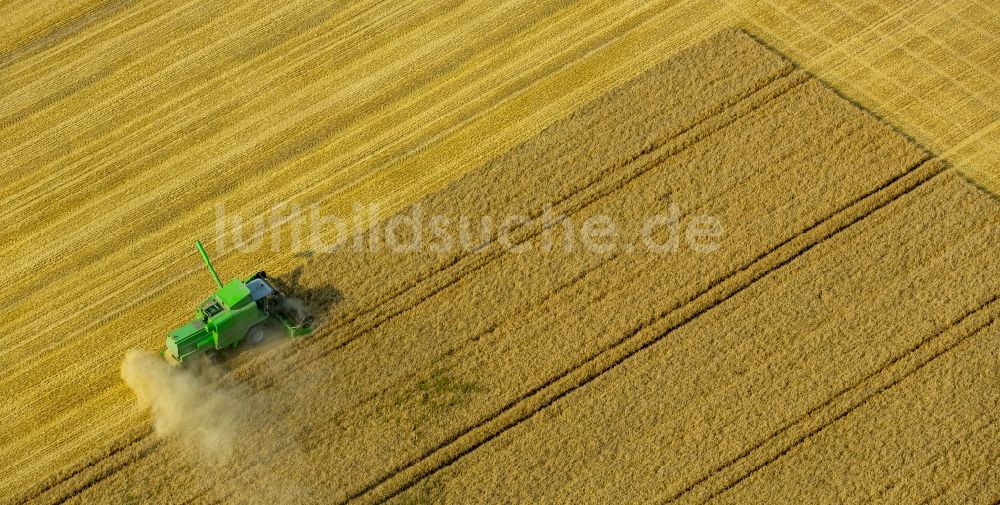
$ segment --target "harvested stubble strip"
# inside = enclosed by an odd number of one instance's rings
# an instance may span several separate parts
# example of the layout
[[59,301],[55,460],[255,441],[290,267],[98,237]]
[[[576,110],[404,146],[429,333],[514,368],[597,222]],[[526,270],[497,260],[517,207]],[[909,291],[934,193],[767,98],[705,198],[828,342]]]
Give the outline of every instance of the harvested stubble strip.
[[[317,498],[328,502],[371,490],[373,498],[403,487],[423,470],[448,461],[448,454],[471,448],[460,436],[476,426],[502,431],[507,414],[531,408],[531,392],[553,382],[573,387],[574,371],[596,366],[587,360],[618,343],[636,345],[640,328],[666,314],[668,322],[695,315],[709,303],[697,297],[723,279],[727,290],[712,292],[719,299],[755,280],[756,276],[912,187],[940,169],[924,153],[814,81],[806,81],[785,62],[743,34],[729,31],[679,56],[546,131],[536,139],[424,203],[425,214],[480,215],[537,214],[545,202],[561,203],[578,223],[598,213],[613,217],[634,242],[640,225],[667,195],[690,214],[713,214],[727,227],[721,250],[704,257],[686,248],[662,256],[641,250],[633,254],[538,252],[538,238],[526,226],[517,236],[535,243],[534,253],[492,254],[486,262],[473,257],[380,254],[361,258],[349,255],[317,259],[303,275],[304,287],[334,284],[344,291],[345,303],[332,308],[341,321],[312,338],[305,351],[276,366],[297,366],[294,387],[273,380],[268,367],[252,362],[241,370],[258,385],[276,385],[258,392],[270,407],[267,431],[291,430],[298,444],[271,456],[266,464],[237,464],[235,469],[213,473],[222,483],[213,491],[240,499],[271,488],[277,475],[286,481],[304,483]],[[99,498],[125,490],[131,478],[198,483],[200,472],[175,466],[167,453],[152,455],[89,490],[85,497]],[[257,440],[240,449],[247,462],[259,461]],[[464,277],[447,273],[453,263]]]
[[[431,489],[459,502],[492,501],[544,501],[603,502],[625,494],[639,501],[674,499],[695,503],[713,496],[735,502],[781,499],[792,501],[857,501],[887,491],[927,497],[924,472],[934,472],[939,484],[986,478],[982,461],[998,441],[992,423],[1000,397],[994,368],[984,365],[995,358],[996,325],[989,325],[1000,313],[1000,265],[991,260],[1000,241],[996,203],[952,173],[932,180],[811,250],[685,326],[664,334],[658,342],[434,475],[433,485],[417,484],[403,497],[412,497]],[[958,461],[948,460],[932,471],[913,463],[913,457],[941,460],[939,452],[970,437],[980,443]]]

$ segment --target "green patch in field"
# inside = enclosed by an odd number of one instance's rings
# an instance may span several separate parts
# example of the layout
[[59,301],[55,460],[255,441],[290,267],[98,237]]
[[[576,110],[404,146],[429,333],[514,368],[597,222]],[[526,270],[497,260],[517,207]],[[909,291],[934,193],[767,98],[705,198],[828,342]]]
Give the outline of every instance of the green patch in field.
[[481,386],[476,383],[452,377],[440,370],[436,370],[429,378],[422,379],[417,383],[417,387],[421,404],[429,408],[432,413],[438,413],[451,408],[462,406],[467,404],[472,394],[481,390]]
[[430,374],[419,380],[410,388],[392,393],[387,404],[387,408],[382,410],[385,417],[393,419],[400,425],[407,424],[418,429],[434,418],[441,418],[443,414],[453,409],[462,407],[470,403],[472,395],[484,389],[480,384],[451,375],[441,369],[435,369]]

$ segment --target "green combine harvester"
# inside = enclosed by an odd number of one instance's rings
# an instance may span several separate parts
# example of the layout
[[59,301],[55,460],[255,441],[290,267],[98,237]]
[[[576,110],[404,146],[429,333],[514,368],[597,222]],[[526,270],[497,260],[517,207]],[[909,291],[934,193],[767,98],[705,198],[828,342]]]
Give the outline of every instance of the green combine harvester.
[[218,291],[202,303],[196,311],[194,320],[170,333],[166,338],[166,350],[161,353],[169,361],[178,365],[195,357],[207,354],[211,359],[217,351],[234,348],[244,340],[251,344],[261,344],[272,328],[284,328],[290,337],[299,337],[311,332],[312,318],[301,304],[292,301],[269,280],[265,272],[259,272],[246,280],[234,279],[223,285],[200,241],[196,241],[196,246],[212,278],[218,287]]

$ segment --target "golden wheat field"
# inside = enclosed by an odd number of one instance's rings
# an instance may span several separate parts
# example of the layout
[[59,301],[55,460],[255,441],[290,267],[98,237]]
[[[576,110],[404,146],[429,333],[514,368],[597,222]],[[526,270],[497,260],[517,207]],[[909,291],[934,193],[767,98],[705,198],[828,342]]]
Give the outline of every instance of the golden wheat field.
[[[997,110],[1000,9],[986,2],[514,2],[56,2],[0,3],[0,158],[3,212],[2,410],[0,499],[14,503],[299,503],[774,502],[996,502],[1000,497],[997,361],[1000,223]],[[225,279],[265,269],[318,316],[314,334],[226,354],[221,363],[173,368],[157,355],[168,332],[186,322],[213,287],[191,244],[203,240]],[[468,229],[467,248],[387,250],[369,230],[419,213],[450,223],[510,218],[502,241]],[[570,222],[599,230],[606,220],[618,226],[613,247],[589,246]],[[403,226],[382,241],[423,243],[420,234]],[[657,233],[646,227],[650,214],[677,209]],[[344,226],[314,226],[318,215],[333,216]],[[688,245],[656,252],[649,243]]]

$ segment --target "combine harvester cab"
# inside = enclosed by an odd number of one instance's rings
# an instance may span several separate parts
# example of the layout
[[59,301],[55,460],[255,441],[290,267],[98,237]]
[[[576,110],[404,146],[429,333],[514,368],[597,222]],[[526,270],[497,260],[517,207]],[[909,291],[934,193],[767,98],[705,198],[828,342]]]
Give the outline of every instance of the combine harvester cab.
[[202,354],[235,347],[245,340],[252,344],[259,344],[265,339],[268,329],[279,323],[291,337],[303,336],[311,332],[312,319],[303,307],[293,304],[268,278],[265,272],[259,272],[246,280],[234,279],[223,285],[199,240],[196,246],[210,274],[218,287],[218,291],[203,302],[195,312],[195,319],[170,333],[166,338],[166,350],[162,353],[167,360],[178,365]]

